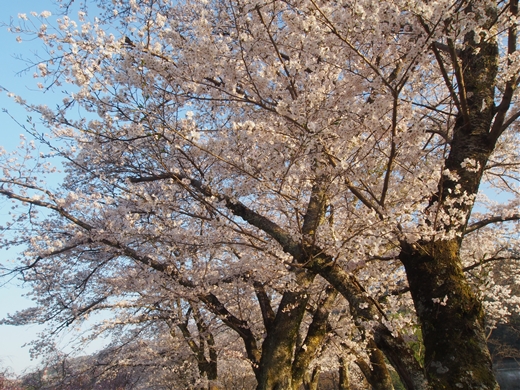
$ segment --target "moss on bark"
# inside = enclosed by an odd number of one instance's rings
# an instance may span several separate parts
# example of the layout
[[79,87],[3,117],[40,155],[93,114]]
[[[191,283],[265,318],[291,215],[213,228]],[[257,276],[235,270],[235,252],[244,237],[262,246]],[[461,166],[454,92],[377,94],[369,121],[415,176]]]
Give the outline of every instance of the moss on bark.
[[459,256],[459,244],[457,240],[428,243],[424,242],[408,246],[401,253],[401,259],[405,267],[417,314],[420,320],[425,348],[425,366],[430,383],[434,389],[498,389],[492,370],[491,359],[487,348],[484,331],[484,314],[481,304],[468,284],[463,273]]

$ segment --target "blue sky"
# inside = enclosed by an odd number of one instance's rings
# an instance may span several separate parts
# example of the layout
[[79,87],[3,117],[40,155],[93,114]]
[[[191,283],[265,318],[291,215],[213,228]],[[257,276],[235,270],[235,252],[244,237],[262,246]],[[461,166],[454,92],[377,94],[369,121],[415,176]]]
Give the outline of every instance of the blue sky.
[[[43,93],[36,86],[37,80],[32,77],[33,71],[19,73],[28,65],[19,57],[30,58],[43,51],[40,43],[36,41],[17,43],[16,35],[9,32],[4,24],[9,24],[11,19],[16,23],[18,13],[25,13],[29,15],[31,11],[40,12],[46,10],[56,13],[56,7],[51,0],[27,0],[11,1],[3,0],[2,5],[2,12],[0,16],[0,53],[1,59],[0,86],[21,96],[29,101],[50,103],[59,98],[50,91]],[[22,349],[22,345],[35,339],[38,332],[42,331],[45,327],[36,325],[19,327],[0,325],[0,337],[1,341],[0,356],[0,367],[8,367],[19,374],[29,367],[34,367],[39,362],[30,360],[28,347]],[[0,318],[4,318],[9,313],[30,306],[31,302],[22,296],[27,291],[17,282],[0,287]],[[15,149],[19,141],[19,135],[24,131],[4,112],[0,112],[1,125],[0,130],[0,144],[7,150]],[[4,92],[0,92],[0,108],[8,110],[10,114],[19,121],[24,123],[28,113],[15,103]],[[4,263],[11,258],[15,257],[16,253],[0,250],[0,263]],[[0,200],[0,223],[5,220],[5,216],[9,207],[4,200]],[[4,284],[6,280],[0,280],[0,284]]]

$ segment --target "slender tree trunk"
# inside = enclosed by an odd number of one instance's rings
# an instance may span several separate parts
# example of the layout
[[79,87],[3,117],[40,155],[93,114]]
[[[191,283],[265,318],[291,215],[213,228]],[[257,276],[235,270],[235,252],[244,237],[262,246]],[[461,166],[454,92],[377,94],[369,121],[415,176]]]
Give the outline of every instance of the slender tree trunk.
[[208,369],[207,372],[207,378],[209,382],[208,390],[219,390],[222,388],[217,384],[218,378],[218,369],[217,356],[218,356],[213,344],[209,346],[209,356],[210,356]]
[[344,358],[340,358],[339,361],[340,366],[339,367],[339,390],[350,390],[350,381],[349,374],[348,363]]
[[218,379],[217,362],[218,361],[214,360],[212,361],[208,361],[203,364],[203,368],[199,362],[199,371],[203,374],[201,375],[205,374],[206,378],[207,379],[209,383],[207,389],[210,390],[221,390],[221,388],[216,382]]
[[391,377],[386,365],[383,353],[377,347],[374,341],[370,341],[368,344],[370,361],[370,365],[360,359],[356,363],[363,373],[366,379],[371,386],[373,390],[392,390],[394,389]]
[[[319,366],[315,366],[312,372],[307,372],[305,381],[303,381],[303,384],[304,390],[318,390],[318,388],[320,372],[321,371]],[[298,386],[295,390],[299,390],[300,387]]]

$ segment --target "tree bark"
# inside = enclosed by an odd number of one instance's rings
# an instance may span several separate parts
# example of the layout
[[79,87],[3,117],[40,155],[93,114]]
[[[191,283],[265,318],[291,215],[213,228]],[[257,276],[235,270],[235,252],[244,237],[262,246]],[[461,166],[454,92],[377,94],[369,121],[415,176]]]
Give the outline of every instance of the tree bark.
[[350,381],[349,374],[348,363],[342,356],[339,360],[339,390],[350,390]]
[[405,248],[401,254],[401,260],[405,266],[409,284],[418,317],[420,321],[425,349],[425,365],[430,383],[434,389],[498,389],[492,370],[492,364],[486,343],[484,328],[484,313],[481,304],[472,291],[464,276],[459,257],[459,244],[456,240],[419,244]]
[[314,369],[312,375],[309,375],[309,367],[319,350],[327,333],[328,320],[330,311],[332,308],[338,294],[336,290],[329,285],[324,296],[321,300],[320,300],[314,313],[312,321],[307,330],[307,334],[303,343],[300,347],[296,349],[292,369],[292,384],[294,390],[299,390],[301,386],[304,382],[304,378],[311,377],[311,380],[307,383],[313,383],[313,378],[320,373]]
[[373,390],[392,390],[394,389],[391,377],[386,365],[383,353],[378,349],[373,340],[368,342],[370,364],[368,364],[360,358],[356,362],[368,382],[371,386]]
[[[191,307],[186,316],[185,322],[180,322],[176,324],[177,327],[181,332],[186,342],[196,358],[200,376],[207,379],[209,383],[208,388],[210,390],[219,390],[219,385],[211,384],[218,380],[218,355],[215,346],[215,342],[213,336],[209,330],[198,310],[198,308],[191,305]],[[188,328],[188,324],[190,313],[192,313],[198,329],[199,343],[195,342],[194,337]],[[173,334],[172,324],[170,324],[170,332]],[[208,355],[206,357],[206,349]]]
[[[475,31],[467,32],[463,38],[463,49],[456,51],[454,41],[447,39],[451,55],[451,64],[445,63],[433,48],[441,69],[453,68],[457,84],[445,78],[458,111],[449,150],[437,193],[432,196],[426,215],[431,214],[429,222],[440,235],[413,243],[401,242],[400,258],[405,267],[411,293],[422,330],[426,358],[425,365],[429,381],[434,389],[499,389],[492,371],[490,355],[485,341],[484,324],[484,314],[481,304],[465,278],[459,253],[464,235],[487,162],[494,149],[497,140],[504,130],[504,120],[509,109],[516,84],[515,79],[507,81],[500,104],[496,106],[496,90],[499,56],[498,46],[494,30],[498,11],[496,3],[490,2],[483,8],[470,1],[462,4],[461,12],[472,17],[482,30],[488,33],[487,37]],[[508,52],[512,55],[516,50],[516,25],[508,30]],[[511,1],[508,10],[515,18],[518,12],[518,1]],[[436,218],[442,213],[444,218]]]
[[[303,386],[304,390],[318,390],[319,379],[321,370],[319,366],[315,366],[312,372],[307,372],[306,374],[306,378],[303,383]],[[297,388],[295,387],[296,390],[300,390],[300,387]]]
[[315,278],[315,274],[305,271],[301,271],[296,274],[298,287],[297,291],[288,291],[284,293],[276,314],[271,330],[267,335],[262,346],[262,354],[257,376],[258,381],[257,390],[293,390],[292,383],[292,367],[294,351],[300,327],[305,311],[309,296],[307,289]]

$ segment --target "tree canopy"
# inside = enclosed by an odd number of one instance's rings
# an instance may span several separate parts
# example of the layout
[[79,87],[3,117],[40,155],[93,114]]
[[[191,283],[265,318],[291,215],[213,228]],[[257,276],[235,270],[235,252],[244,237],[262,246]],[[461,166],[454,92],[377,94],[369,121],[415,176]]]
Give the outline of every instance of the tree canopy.
[[[43,352],[59,329],[83,321],[93,312],[110,310],[113,318],[93,325],[91,337],[112,332],[119,350],[143,333],[182,342],[200,377],[219,388],[218,361],[228,359],[246,362],[260,389],[294,389],[315,386],[321,372],[337,371],[347,389],[349,368],[355,367],[374,389],[393,389],[390,371],[396,371],[406,389],[497,389],[485,337],[491,328],[518,308],[518,297],[512,286],[518,282],[519,197],[518,102],[517,0],[376,1],[120,0],[77,3],[63,1],[64,13],[51,22],[49,13],[31,16],[42,23],[35,31],[21,14],[19,24],[11,28],[24,39],[36,36],[46,45],[48,57],[35,64],[42,88],[69,88],[67,96],[57,108],[20,102],[41,115],[42,124],[25,127],[32,139],[23,142],[18,157],[3,152],[0,194],[13,201],[13,222],[4,228],[3,246],[25,246],[17,271],[32,288],[36,307],[12,315],[10,323],[47,322],[52,329],[35,348]],[[163,344],[147,353],[131,353],[126,361],[136,366],[152,358],[158,370]],[[47,185],[45,177],[53,175],[52,156],[59,156],[64,165],[64,178],[58,187]],[[51,153],[39,153],[38,142]],[[171,358],[169,368],[183,359]]]

